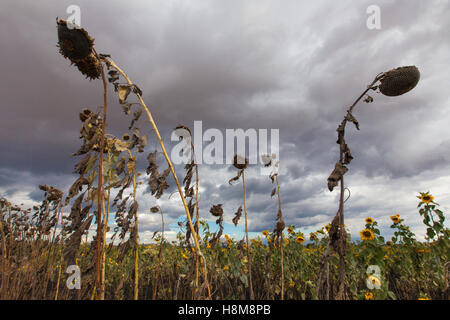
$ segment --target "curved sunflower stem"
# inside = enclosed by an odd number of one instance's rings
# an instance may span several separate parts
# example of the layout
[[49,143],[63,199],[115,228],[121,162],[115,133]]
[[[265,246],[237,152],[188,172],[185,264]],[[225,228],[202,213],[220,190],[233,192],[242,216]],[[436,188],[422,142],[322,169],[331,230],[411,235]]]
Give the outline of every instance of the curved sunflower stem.
[[[158,129],[154,120],[150,112],[142,98],[139,93],[135,93],[139,100],[140,104],[145,111],[148,117],[148,119],[154,130],[158,140],[164,156],[167,162],[171,172],[173,176],[185,210],[189,226],[192,236],[193,236],[197,254],[203,261],[202,268],[204,279],[208,294],[208,298],[211,298],[211,292],[207,276],[206,262],[205,258],[202,253],[200,248],[197,234],[194,227],[187,203],[185,197],[171,161],[167,153],[162,139]],[[117,70],[124,78],[130,86],[133,84],[124,71],[117,66],[110,58],[104,58],[103,60],[110,66]]]
[[[367,93],[367,92],[373,88],[376,82],[383,78],[385,74],[381,73],[382,74],[377,75],[371,84],[367,86],[366,90],[360,95],[350,107],[347,111],[346,115],[341,123],[338,128],[338,142],[340,146],[340,157],[339,162],[344,166],[344,155],[347,149],[348,149],[344,138],[345,132],[345,128],[348,121],[353,118],[354,119],[352,114],[353,110],[357,104]],[[339,212],[339,237],[341,242],[346,242],[346,238],[343,238],[345,234],[344,227],[344,194],[345,190],[344,183],[344,177],[342,174],[340,181],[340,189]],[[345,299],[345,248],[342,253],[340,249],[339,251],[340,262],[339,269],[339,286],[337,296],[336,296],[339,301]]]

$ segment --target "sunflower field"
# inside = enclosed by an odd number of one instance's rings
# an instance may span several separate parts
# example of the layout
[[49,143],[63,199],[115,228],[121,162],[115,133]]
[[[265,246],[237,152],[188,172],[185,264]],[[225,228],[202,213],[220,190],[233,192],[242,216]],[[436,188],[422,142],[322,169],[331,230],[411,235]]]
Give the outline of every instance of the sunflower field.
[[[393,235],[389,240],[382,235],[375,218],[367,217],[359,240],[351,239],[344,218],[344,177],[353,158],[345,139],[346,124],[351,123],[359,130],[359,124],[352,112],[360,100],[371,104],[374,100],[367,92],[379,89],[382,94],[393,97],[407,93],[415,87],[421,77],[416,66],[401,67],[377,75],[373,81],[349,108],[338,128],[339,159],[327,180],[329,192],[340,187],[339,208],[331,223],[310,234],[303,233],[300,226],[286,225],[283,216],[278,164],[270,155],[261,155],[264,167],[272,170],[268,177],[273,188],[270,196],[278,199],[274,230],[263,230],[258,237],[249,238],[248,223],[246,174],[250,165],[247,157],[235,154],[232,160],[233,177],[228,181],[230,188],[239,188],[242,204],[235,213],[231,223],[243,228],[243,239],[235,239],[224,233],[224,212],[221,204],[213,205],[210,209],[213,226],[200,217],[200,176],[192,135],[188,127],[179,124],[174,131],[190,152],[180,180],[152,114],[142,97],[144,93],[115,62],[109,54],[99,54],[94,47],[94,40],[83,28],[70,28],[66,21],[60,18],[57,22],[58,45],[61,55],[72,63],[87,79],[102,79],[103,112],[94,112],[86,108],[79,113],[81,146],[72,156],[77,159],[74,169],[75,180],[66,193],[49,184],[38,186],[44,195],[42,202],[30,208],[12,203],[4,197],[0,197],[0,299],[97,300],[410,300],[448,300],[450,296],[450,231],[445,225],[445,215],[430,192],[418,193],[417,215],[422,218],[426,229],[425,241],[419,241],[400,213],[386,213],[385,221],[390,221]],[[150,208],[150,213],[160,216],[162,229],[153,235],[151,244],[141,242],[139,236],[140,199],[137,190],[138,186],[145,183],[148,191],[145,196],[161,199],[169,188],[170,181],[185,213],[175,240],[171,241],[165,236],[164,203]],[[115,136],[106,126],[109,85],[115,92],[128,129]],[[151,129],[158,147],[151,152],[147,151],[148,138],[138,126],[145,121]]]
[[[394,235],[391,239],[385,239],[380,233],[377,221],[369,217],[365,218],[365,228],[360,233],[360,240],[348,242],[345,275],[345,299],[367,300],[390,299],[449,299],[449,244],[450,229],[443,228],[444,216],[430,194],[424,193],[419,196],[418,214],[422,215],[427,226],[427,242],[419,242],[399,214],[385,217],[391,221]],[[281,299],[282,289],[284,298],[298,300],[332,298],[337,290],[339,259],[336,253],[329,250],[329,238],[330,224],[306,236],[294,226],[289,224],[281,237],[265,229],[258,237],[251,239],[252,279],[255,299]],[[71,275],[64,272],[68,267],[61,255],[68,249],[58,244],[58,238],[31,236],[36,228],[23,223],[24,211],[2,199],[1,221],[2,225],[2,299],[92,299],[94,290],[92,279],[83,280],[80,290],[69,290],[66,283]],[[137,294],[139,299],[204,299],[207,291],[196,283],[196,257],[194,248],[186,245],[185,233],[178,232],[177,241],[168,242],[161,234],[155,236],[155,243],[138,245],[138,281]],[[247,247],[244,240],[236,241],[226,234],[218,240],[206,221],[202,220],[198,222],[202,230],[200,243],[205,259],[212,299],[249,299],[249,279]],[[121,256],[121,247],[111,246],[106,249],[104,274],[105,284],[105,299],[134,299],[136,253],[132,250]],[[75,253],[75,264],[82,270],[82,274],[89,274],[95,261],[95,243],[84,242]],[[330,257],[326,272],[327,292],[320,294],[318,275],[321,261],[328,251]],[[284,256],[283,265],[284,279],[281,283],[281,248]]]

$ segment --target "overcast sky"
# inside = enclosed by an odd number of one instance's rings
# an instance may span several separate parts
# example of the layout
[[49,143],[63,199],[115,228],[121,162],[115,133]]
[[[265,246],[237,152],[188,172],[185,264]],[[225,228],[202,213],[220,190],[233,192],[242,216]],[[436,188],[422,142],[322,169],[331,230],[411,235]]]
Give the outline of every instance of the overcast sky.
[[[374,103],[360,103],[354,113],[360,124],[360,132],[349,124],[346,139],[354,158],[344,179],[352,197],[346,202],[345,221],[354,238],[358,238],[368,215],[378,221],[385,236],[391,236],[389,215],[399,213],[422,241],[426,230],[417,211],[418,193],[430,191],[447,215],[450,207],[450,66],[450,2],[435,0],[369,1],[231,0],[63,1],[38,1],[2,0],[0,4],[1,75],[0,160],[0,195],[15,203],[30,207],[43,199],[38,184],[49,184],[66,191],[76,177],[71,173],[77,159],[70,156],[80,147],[78,114],[84,106],[98,112],[103,102],[101,80],[88,81],[58,53],[55,17],[67,18],[66,7],[75,4],[81,8],[81,24],[95,40],[96,51],[110,55],[141,89],[170,150],[176,143],[170,141],[171,130],[180,123],[192,128],[195,120],[202,121],[204,129],[280,129],[281,192],[285,222],[308,232],[318,229],[331,221],[337,210],[339,191],[328,191],[327,179],[339,156],[336,141],[336,129],[346,110],[378,73],[400,66],[417,65],[422,78],[414,90],[399,97],[389,97],[373,92]],[[200,170],[201,200],[201,217],[212,220],[208,210],[213,204],[224,203],[225,221],[230,224],[234,213],[242,202],[242,183],[229,186],[228,181],[237,171],[231,167],[201,165]],[[273,187],[268,177],[259,175],[259,168],[253,167],[246,172],[249,227],[254,233],[273,228],[278,202],[269,195]],[[171,189],[157,202],[143,186],[139,189],[141,241],[146,241],[153,232],[160,229],[159,216],[148,213],[148,209],[157,203],[163,208],[168,223],[174,223],[185,214],[177,194],[168,199],[174,184],[170,179]],[[121,135],[129,122],[110,87],[109,132]],[[370,30],[366,24],[369,14],[365,11],[372,4],[381,8],[381,29]],[[146,154],[159,146],[144,117],[139,128],[150,136]],[[236,228],[227,225],[226,232],[241,238],[243,223]],[[183,178],[183,169],[180,165],[176,170]],[[143,155],[140,167],[147,166]]]

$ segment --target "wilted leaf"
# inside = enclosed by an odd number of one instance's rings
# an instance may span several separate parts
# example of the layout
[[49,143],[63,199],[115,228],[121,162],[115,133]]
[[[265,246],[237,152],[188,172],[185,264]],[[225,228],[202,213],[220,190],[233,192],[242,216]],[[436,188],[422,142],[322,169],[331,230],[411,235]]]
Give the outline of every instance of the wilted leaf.
[[276,193],[276,188],[274,188],[271,193],[271,197],[273,197]]
[[142,113],[142,109],[139,109],[133,113],[133,118],[130,124],[129,129],[130,131],[131,129],[134,125],[136,121],[138,121]]
[[237,176],[234,177],[229,180],[229,184],[231,185],[233,181],[235,181],[239,180],[239,179],[243,172],[243,168],[242,170],[239,170]]
[[121,104],[125,103],[128,96],[131,91],[130,87],[128,86],[123,85],[119,85],[117,88],[119,97],[119,103]]
[[233,223],[236,227],[242,214],[242,204],[238,209],[236,213],[235,212],[235,216],[232,220]]
[[114,141],[114,146],[117,151],[122,152],[128,150],[129,145],[130,144],[126,142],[116,138]]
[[349,169],[344,166],[338,161],[336,164],[334,169],[328,179],[328,187],[330,191],[333,191],[334,187],[336,187],[343,176],[348,170]]

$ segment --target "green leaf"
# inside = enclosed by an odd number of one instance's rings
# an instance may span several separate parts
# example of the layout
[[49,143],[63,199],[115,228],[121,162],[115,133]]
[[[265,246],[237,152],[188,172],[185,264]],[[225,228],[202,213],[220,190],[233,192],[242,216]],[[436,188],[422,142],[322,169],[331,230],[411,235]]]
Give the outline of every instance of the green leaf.
[[435,231],[431,228],[427,228],[427,236],[430,238],[434,238],[435,234]]
[[244,282],[245,287],[248,287],[248,280],[246,275],[245,274],[241,274],[240,277],[239,277],[242,282],[243,284]]
[[391,291],[387,291],[387,295],[393,300],[397,300],[395,294]]

